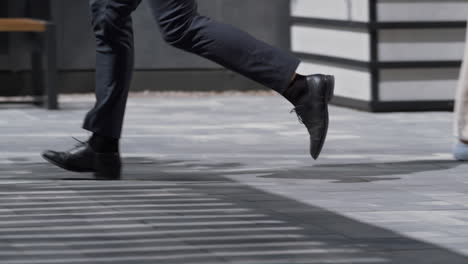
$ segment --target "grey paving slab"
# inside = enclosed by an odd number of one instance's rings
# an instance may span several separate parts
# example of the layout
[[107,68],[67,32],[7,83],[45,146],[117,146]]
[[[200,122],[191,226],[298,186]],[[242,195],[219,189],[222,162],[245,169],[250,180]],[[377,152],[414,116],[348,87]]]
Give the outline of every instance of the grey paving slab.
[[0,106],[0,259],[0,263],[133,263],[234,263],[238,264],[315,263],[468,263],[468,189],[467,164],[453,161],[450,154],[452,142],[452,113],[410,113],[372,114],[332,107],[330,133],[322,158],[313,162],[307,152],[307,134],[294,115],[289,115],[290,105],[272,94],[167,95],[145,94],[130,97],[122,146],[124,157],[124,180],[116,182],[93,181],[91,175],[65,172],[42,161],[38,154],[45,148],[65,149],[74,144],[73,136],[86,140],[88,134],[80,129],[83,114],[93,105],[92,96],[70,96],[62,98],[63,110],[51,112],[27,106]]

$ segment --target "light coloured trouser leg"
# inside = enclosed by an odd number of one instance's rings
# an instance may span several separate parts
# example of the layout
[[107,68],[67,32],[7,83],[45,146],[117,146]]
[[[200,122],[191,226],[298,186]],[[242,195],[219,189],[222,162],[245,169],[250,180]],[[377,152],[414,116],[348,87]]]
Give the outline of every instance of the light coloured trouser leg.
[[455,116],[456,119],[455,124],[455,130],[459,139],[463,141],[468,141],[468,32],[467,34],[467,38],[465,50],[465,54],[463,63],[461,71],[456,95]]

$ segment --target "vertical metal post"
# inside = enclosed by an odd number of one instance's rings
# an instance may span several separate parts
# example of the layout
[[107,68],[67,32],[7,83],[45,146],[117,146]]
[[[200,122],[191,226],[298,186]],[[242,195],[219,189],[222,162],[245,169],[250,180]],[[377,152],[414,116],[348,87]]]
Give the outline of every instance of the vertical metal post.
[[46,107],[51,110],[58,109],[58,93],[57,80],[58,76],[57,71],[57,52],[56,33],[55,24],[49,23],[46,30],[44,40],[44,44],[45,66],[45,83],[47,99],[46,102]]
[[371,78],[371,100],[370,105],[371,111],[376,111],[380,102],[380,93],[379,89],[380,83],[379,53],[379,30],[378,23],[379,25],[378,16],[378,0],[369,0],[370,37],[370,54],[371,60],[370,64]]
[[34,103],[37,105],[44,103],[45,96],[44,95],[45,91],[43,71],[43,61],[41,51],[43,45],[40,40],[42,39],[37,35],[40,33],[32,33],[32,40],[34,44],[31,53],[31,60],[32,72],[31,76],[32,90],[34,99]]

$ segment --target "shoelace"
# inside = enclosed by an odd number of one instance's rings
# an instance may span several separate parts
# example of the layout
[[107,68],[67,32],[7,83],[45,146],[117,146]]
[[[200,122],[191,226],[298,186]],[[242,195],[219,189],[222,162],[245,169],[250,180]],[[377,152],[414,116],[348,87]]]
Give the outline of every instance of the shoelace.
[[297,111],[297,109],[301,106],[297,106],[299,107],[294,108],[289,112],[291,113],[295,113],[297,116],[298,117],[298,121],[302,124],[304,124],[302,117],[301,117]]
[[77,142],[72,150],[79,148],[87,144],[87,142],[82,141],[74,137],[72,137],[76,142],[77,140]]

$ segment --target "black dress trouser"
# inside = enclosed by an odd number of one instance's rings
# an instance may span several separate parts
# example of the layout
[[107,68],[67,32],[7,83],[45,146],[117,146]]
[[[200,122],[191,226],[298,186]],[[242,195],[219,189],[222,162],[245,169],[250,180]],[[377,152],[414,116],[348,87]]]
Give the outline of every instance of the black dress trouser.
[[[169,44],[177,48],[199,55],[275,90],[281,94],[286,89],[299,64],[299,60],[287,52],[282,51],[256,39],[249,35],[229,25],[217,22],[209,18],[198,14],[196,0],[147,0],[164,39]],[[92,24],[96,40],[96,103],[94,107],[87,115],[82,128],[101,135],[120,139],[121,134],[127,98],[132,76],[134,61],[133,31],[131,15],[141,2],[141,0],[90,0],[90,6],[92,18]]]

